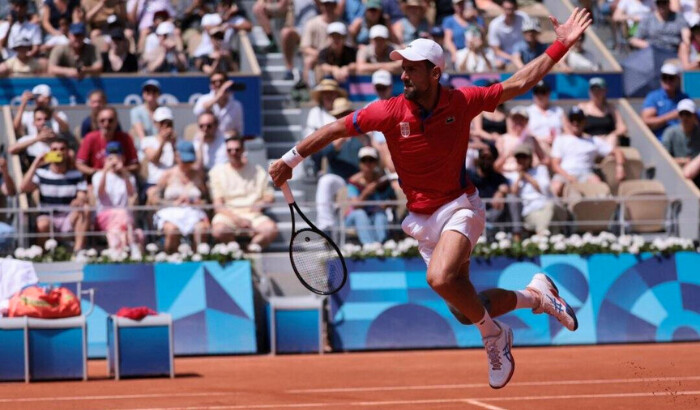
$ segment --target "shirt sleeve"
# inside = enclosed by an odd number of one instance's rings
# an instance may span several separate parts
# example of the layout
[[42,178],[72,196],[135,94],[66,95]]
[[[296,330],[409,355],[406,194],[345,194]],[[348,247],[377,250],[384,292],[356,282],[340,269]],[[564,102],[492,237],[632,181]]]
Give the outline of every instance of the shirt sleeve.
[[672,142],[673,132],[672,127],[670,127],[665,130],[664,131],[662,135],[662,144],[667,151],[672,156],[674,156],[673,150],[673,146]]
[[88,187],[87,183],[84,178],[81,181],[77,183],[76,187],[77,191],[87,191],[87,187]]
[[395,123],[390,108],[390,100],[380,100],[374,102],[363,108],[355,111],[344,118],[345,126],[347,131],[350,136],[355,136],[372,131],[380,131],[384,133],[388,130],[391,124]]
[[360,193],[360,191],[356,185],[352,184],[348,184],[347,187],[347,198],[354,198],[359,197]]
[[656,108],[656,100],[655,95],[653,92],[648,94],[647,95],[644,100],[642,108],[644,109],[649,108]]
[[613,151],[613,147],[608,143],[606,141],[599,137],[593,137],[594,144],[595,144],[599,155],[603,157],[608,155]]
[[488,87],[465,87],[457,89],[464,95],[467,110],[470,118],[476,117],[480,112],[484,111],[493,112],[497,107],[503,92],[503,88],[500,82]]
[[82,142],[79,147],[76,157],[77,161],[84,163],[89,165],[91,163],[90,158],[92,140],[90,136],[87,136]]

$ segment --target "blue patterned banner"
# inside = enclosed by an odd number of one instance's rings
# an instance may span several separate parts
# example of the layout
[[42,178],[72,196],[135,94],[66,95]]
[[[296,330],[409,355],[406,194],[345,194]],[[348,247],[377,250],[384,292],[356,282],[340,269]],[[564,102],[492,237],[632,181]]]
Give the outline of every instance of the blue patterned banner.
[[[508,289],[523,289],[535,273],[544,272],[556,282],[561,294],[577,312],[580,328],[575,332],[568,332],[554,319],[546,315],[534,315],[525,309],[513,312],[500,318],[513,328],[517,345],[549,345],[700,340],[700,275],[696,268],[700,263],[700,253],[679,253],[668,257],[626,255],[547,255],[528,260],[497,258],[488,261],[472,259],[470,277],[478,290],[496,287]],[[481,338],[476,327],[462,325],[454,318],[441,298],[430,289],[425,279],[425,266],[422,260],[389,259],[382,260],[349,261],[350,280],[340,293],[331,298],[331,329],[333,347],[338,350],[395,349],[481,346]]]
[[[218,262],[193,262],[178,264],[108,264],[86,266],[83,289],[95,288],[95,311],[88,318],[88,348],[90,357],[104,357],[106,353],[106,324],[108,315],[116,313],[121,307],[146,306],[160,313],[169,313],[173,316],[175,354],[218,354],[257,353],[257,346],[251,268],[249,261],[237,261],[222,267]],[[82,304],[85,311],[90,305],[85,299]]]

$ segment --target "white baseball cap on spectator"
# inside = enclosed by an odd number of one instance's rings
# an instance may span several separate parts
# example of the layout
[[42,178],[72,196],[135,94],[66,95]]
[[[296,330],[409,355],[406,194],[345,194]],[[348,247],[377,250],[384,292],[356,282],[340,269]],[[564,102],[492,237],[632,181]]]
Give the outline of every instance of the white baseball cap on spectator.
[[48,85],[44,84],[39,84],[32,89],[32,94],[35,95],[39,95],[45,97],[51,97],[52,95],[52,91],[50,87]]
[[527,18],[523,21],[522,26],[522,32],[524,33],[530,31],[541,32],[541,30],[539,22],[536,18]]
[[661,74],[669,75],[674,76],[678,76],[680,73],[680,68],[676,65],[672,63],[665,63],[661,68]]
[[512,108],[509,112],[509,116],[520,116],[526,119],[529,119],[529,115],[527,107],[520,105]]
[[679,113],[685,111],[692,113],[696,113],[697,109],[696,105],[692,99],[682,99],[677,105],[677,110]]
[[372,76],[372,85],[378,85],[391,86],[393,82],[392,80],[392,76],[390,72],[386,70],[381,69],[374,72]]
[[32,47],[33,45],[31,39],[26,37],[20,37],[19,39],[15,40],[14,44],[12,46],[13,50],[21,47]]
[[154,122],[159,123],[163,121],[168,120],[172,121],[174,118],[173,114],[170,108],[166,107],[159,107],[154,111],[153,118]]
[[374,148],[369,146],[365,146],[358,151],[358,158],[361,159],[368,157],[378,160],[379,156],[378,151]]
[[333,22],[328,25],[327,30],[327,34],[339,34],[344,36],[347,35],[347,29],[344,23],[340,22]]
[[168,36],[173,34],[175,30],[175,27],[173,23],[169,21],[165,21],[160,23],[157,27],[156,32],[157,35],[164,35]]
[[411,61],[420,61],[427,60],[444,71],[445,63],[442,46],[441,48],[439,44],[432,40],[426,39],[416,39],[410,43],[403,50],[395,50],[391,52],[390,57],[391,60],[401,60],[405,59]]
[[221,17],[218,13],[211,13],[203,16],[201,20],[201,26],[204,27],[216,26],[220,25],[224,22],[223,21]]
[[375,25],[373,26],[372,26],[369,32],[369,37],[370,39],[381,38],[388,39],[389,37],[389,32],[387,27],[383,25]]

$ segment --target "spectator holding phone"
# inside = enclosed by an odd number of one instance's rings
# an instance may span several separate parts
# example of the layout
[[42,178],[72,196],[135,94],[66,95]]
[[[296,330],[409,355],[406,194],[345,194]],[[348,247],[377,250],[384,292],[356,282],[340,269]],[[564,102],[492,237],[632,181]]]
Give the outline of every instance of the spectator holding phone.
[[[91,132],[99,129],[97,118],[99,113],[107,104],[107,97],[105,93],[102,89],[93,89],[88,95],[87,100],[87,104],[90,109],[90,114],[81,122],[80,135],[81,139],[85,138],[86,135]],[[122,131],[120,124],[117,124],[117,131]]]
[[134,230],[133,217],[127,207],[134,204],[138,196],[135,178],[124,164],[122,145],[119,141],[111,141],[106,144],[104,155],[104,168],[93,175],[93,189],[97,205],[96,224],[98,229],[106,233],[109,249],[122,251],[129,247],[132,258],[139,258],[141,254],[139,244],[142,240],[142,234],[140,230]]
[[10,145],[8,150],[11,155],[17,155],[26,154],[31,164],[35,158],[40,157],[50,151],[48,141],[52,140],[56,135],[54,131],[49,127],[48,122],[50,118],[50,110],[44,107],[40,107],[33,111],[34,121],[34,129],[39,131],[35,134],[29,134],[22,137],[14,144]]
[[[89,211],[83,208],[88,204],[87,191],[87,185],[82,174],[73,167],[69,152],[68,141],[62,138],[52,138],[49,142],[50,152],[36,158],[22,180],[20,189],[24,194],[39,190],[39,208],[48,208],[37,217],[37,233],[46,234],[52,231],[62,234],[73,233],[75,237],[74,252],[83,249],[89,220]],[[47,237],[43,235],[37,239],[38,244],[43,246]]]
[[46,123],[56,134],[66,134],[70,132],[70,127],[67,116],[63,111],[55,110],[52,106],[52,90],[47,84],[40,84],[33,87],[31,91],[27,90],[22,93],[20,104],[13,119],[13,125],[16,133],[20,135],[36,135],[39,129],[34,125],[35,121],[33,112],[27,110],[28,102],[33,101],[35,105],[35,110],[39,108],[45,108],[49,114]]

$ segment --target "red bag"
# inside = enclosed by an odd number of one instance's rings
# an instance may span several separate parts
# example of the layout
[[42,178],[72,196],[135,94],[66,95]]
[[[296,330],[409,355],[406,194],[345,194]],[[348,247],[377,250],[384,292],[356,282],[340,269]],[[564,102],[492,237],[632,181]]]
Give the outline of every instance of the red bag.
[[38,286],[30,286],[15,294],[9,301],[8,317],[20,317],[25,316],[37,318],[65,318],[81,315],[81,310],[80,301],[73,292],[64,287],[52,288],[48,291]]

